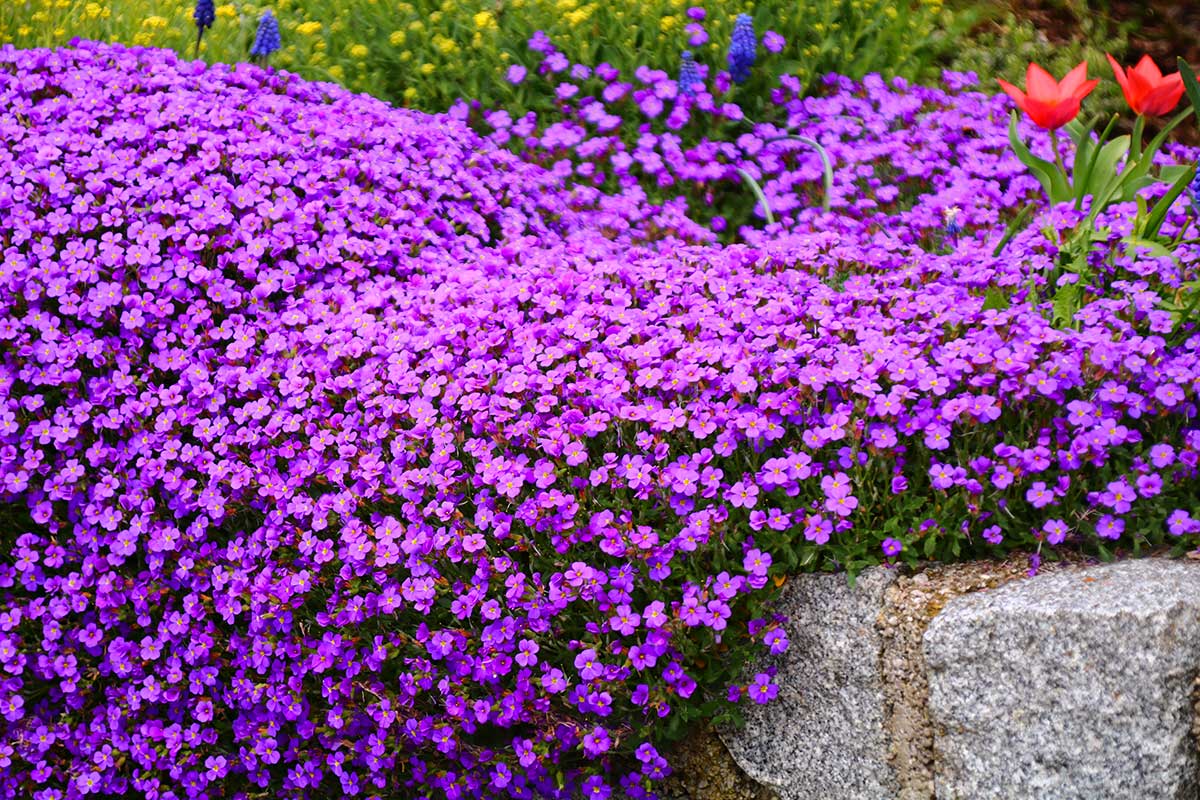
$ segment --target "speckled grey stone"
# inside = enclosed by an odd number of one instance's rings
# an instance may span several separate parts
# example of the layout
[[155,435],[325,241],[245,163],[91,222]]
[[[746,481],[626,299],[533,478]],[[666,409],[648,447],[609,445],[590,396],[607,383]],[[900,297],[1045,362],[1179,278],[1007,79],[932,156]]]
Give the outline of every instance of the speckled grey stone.
[[1200,565],[1160,559],[1142,559],[1040,577],[953,599],[931,623],[923,639],[929,686],[929,711],[933,729],[937,800],[1008,798],[1051,798],[1055,800],[1192,800],[1200,799],[1200,767],[1191,733],[1191,687],[1200,666]]
[[791,643],[786,653],[769,661],[778,667],[779,695],[775,702],[750,708],[745,729],[720,731],[729,752],[750,778],[772,788],[782,800],[891,800],[899,787],[888,763],[889,745],[885,731],[884,696],[880,674],[881,638],[875,625],[887,588],[895,578],[894,571],[875,567],[860,574],[852,591],[845,575],[808,575],[791,578],[782,593],[780,611],[788,616],[787,632]]

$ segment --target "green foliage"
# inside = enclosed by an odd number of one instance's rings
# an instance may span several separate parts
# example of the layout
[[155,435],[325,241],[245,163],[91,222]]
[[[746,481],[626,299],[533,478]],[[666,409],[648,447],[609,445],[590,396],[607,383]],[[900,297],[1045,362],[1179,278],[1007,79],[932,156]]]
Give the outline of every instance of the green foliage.
[[1128,35],[1135,23],[1116,23],[1090,9],[1084,0],[1060,0],[1061,11],[1073,19],[1071,27],[1074,38],[1065,42],[1052,41],[1030,21],[1019,19],[1002,4],[971,4],[958,13],[962,16],[973,16],[977,24],[950,61],[950,70],[973,71],[991,83],[983,88],[988,91],[998,90],[994,80],[999,77],[1023,87],[1028,64],[1034,61],[1059,78],[1082,61],[1087,61],[1089,77],[1106,77],[1086,99],[1088,112],[1106,120],[1117,114],[1127,114],[1128,110],[1118,85],[1113,80],[1105,53],[1122,54],[1128,47]]
[[[333,81],[399,104],[441,111],[462,96],[490,105],[502,103],[513,113],[552,108],[553,100],[504,80],[509,65],[535,66],[537,54],[529,51],[526,41],[538,30],[545,31],[571,61],[594,65],[607,61],[628,76],[643,63],[676,74],[681,50],[690,49],[712,70],[723,69],[734,18],[741,12],[752,14],[759,37],[771,29],[787,38],[786,48],[778,55],[759,50],[760,62],[770,55],[770,68],[757,70],[733,97],[751,114],[767,105],[776,75],[787,71],[806,83],[831,71],[857,78],[872,71],[919,81],[933,78],[972,18],[943,9],[941,0],[771,0],[706,3],[708,43],[690,46],[686,0],[605,3],[598,0],[497,0],[488,3],[453,0],[338,0],[328,3],[235,1],[217,5],[217,21],[202,39],[199,55],[207,61],[245,62],[259,14],[270,7],[279,19],[284,48],[269,63],[309,79]],[[170,48],[192,58],[196,39],[191,0],[26,0],[0,4],[0,40],[23,47],[64,45],[75,37]]]

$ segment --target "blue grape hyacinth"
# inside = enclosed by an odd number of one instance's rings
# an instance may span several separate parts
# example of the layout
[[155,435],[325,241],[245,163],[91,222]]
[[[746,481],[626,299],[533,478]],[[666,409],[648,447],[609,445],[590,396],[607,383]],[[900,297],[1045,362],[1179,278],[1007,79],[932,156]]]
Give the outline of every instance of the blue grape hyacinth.
[[757,42],[753,26],[753,18],[747,14],[740,14],[736,19],[727,58],[731,77],[735,84],[742,84],[749,78],[751,67],[755,64]]
[[1197,166],[1197,172],[1190,183],[1187,189],[1187,194],[1191,202],[1193,209],[1200,216],[1200,163]]
[[277,21],[272,12],[267,9],[260,18],[254,41],[250,51],[250,56],[264,59],[281,48],[281,40]]
[[690,97],[696,94],[695,86],[701,82],[697,63],[690,51],[683,51],[681,55],[681,63],[678,82],[680,92]]
[[193,18],[197,27],[198,33],[196,43],[196,55],[199,56],[199,47],[204,33],[206,29],[212,27],[215,21],[215,9],[213,0],[197,0],[193,14]]

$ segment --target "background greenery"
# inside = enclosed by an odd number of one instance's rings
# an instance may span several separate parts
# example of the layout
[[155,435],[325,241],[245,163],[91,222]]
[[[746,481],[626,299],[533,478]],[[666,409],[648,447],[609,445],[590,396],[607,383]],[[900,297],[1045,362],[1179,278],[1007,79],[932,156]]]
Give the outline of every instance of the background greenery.
[[[278,1],[217,3],[217,22],[205,36],[198,53],[208,61],[244,61],[260,14],[271,7],[279,18],[284,46],[271,63],[313,79],[328,80],[405,105],[440,111],[462,95],[490,104],[503,101],[516,112],[535,102],[503,80],[510,63],[531,67],[537,62],[525,43],[535,30],[544,30],[571,61],[594,65],[607,60],[627,74],[642,63],[676,74],[681,50],[689,49],[686,12],[691,0],[491,0],[487,2],[455,0],[343,0],[321,4]],[[754,15],[758,34],[772,29],[788,39],[779,66],[803,80],[832,71],[856,77],[875,71],[916,80],[933,80],[942,67],[952,65],[1010,77],[1023,69],[1023,58],[1040,57],[1059,67],[1075,57],[1071,49],[1059,49],[1051,60],[1030,27],[995,19],[989,3],[944,7],[941,0],[722,0],[706,3],[709,42],[693,49],[701,62],[722,69],[733,18],[742,11]],[[170,48],[192,55],[196,37],[191,0],[11,0],[0,5],[0,40],[22,47],[61,45],[77,37]],[[1092,25],[1082,45],[1109,45],[1102,26]],[[975,46],[963,48],[965,34],[976,29]]]

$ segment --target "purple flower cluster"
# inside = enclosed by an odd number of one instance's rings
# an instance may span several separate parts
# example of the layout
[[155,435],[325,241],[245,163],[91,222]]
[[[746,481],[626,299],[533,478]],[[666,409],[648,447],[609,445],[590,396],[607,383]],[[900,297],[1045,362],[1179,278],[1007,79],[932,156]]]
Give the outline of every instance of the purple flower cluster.
[[[1054,209],[992,257],[1006,215],[1038,187],[1007,153],[1000,102],[972,93],[834,81],[821,99],[782,89],[776,101],[838,160],[834,215],[794,202],[775,231],[726,248],[686,215],[684,202],[648,203],[640,178],[719,183],[732,163],[755,167],[781,208],[817,176],[810,155],[759,130],[685,154],[668,135],[648,132],[632,153],[606,134],[621,96],[701,107],[649,70],[627,85],[611,70],[546,69],[571,82],[602,81],[606,98],[564,99],[567,116],[550,124],[486,111],[487,140],[449,116],[427,116],[253,66],[204,68],[164,52],[84,43],[60,52],[0,50],[0,376],[0,519],[9,557],[0,563],[0,796],[45,800],[81,797],[644,797],[671,768],[656,747],[658,731],[710,702],[768,702],[778,693],[770,671],[740,675],[745,658],[789,645],[766,601],[779,578],[801,566],[859,565],[935,551],[1171,541],[1198,533],[1200,334],[1158,308],[1158,290],[1194,280],[1200,255],[1186,244],[1172,261],[1125,251],[1131,208],[1113,208],[1102,288],[1063,329],[1020,293],[1036,288],[1056,255],[1052,234],[1078,219]],[[948,250],[940,229],[951,206],[962,229]],[[1011,308],[985,307],[992,287],[1017,293]],[[619,170],[620,191],[601,192],[607,169]],[[1192,224],[1175,212],[1165,229]]]

